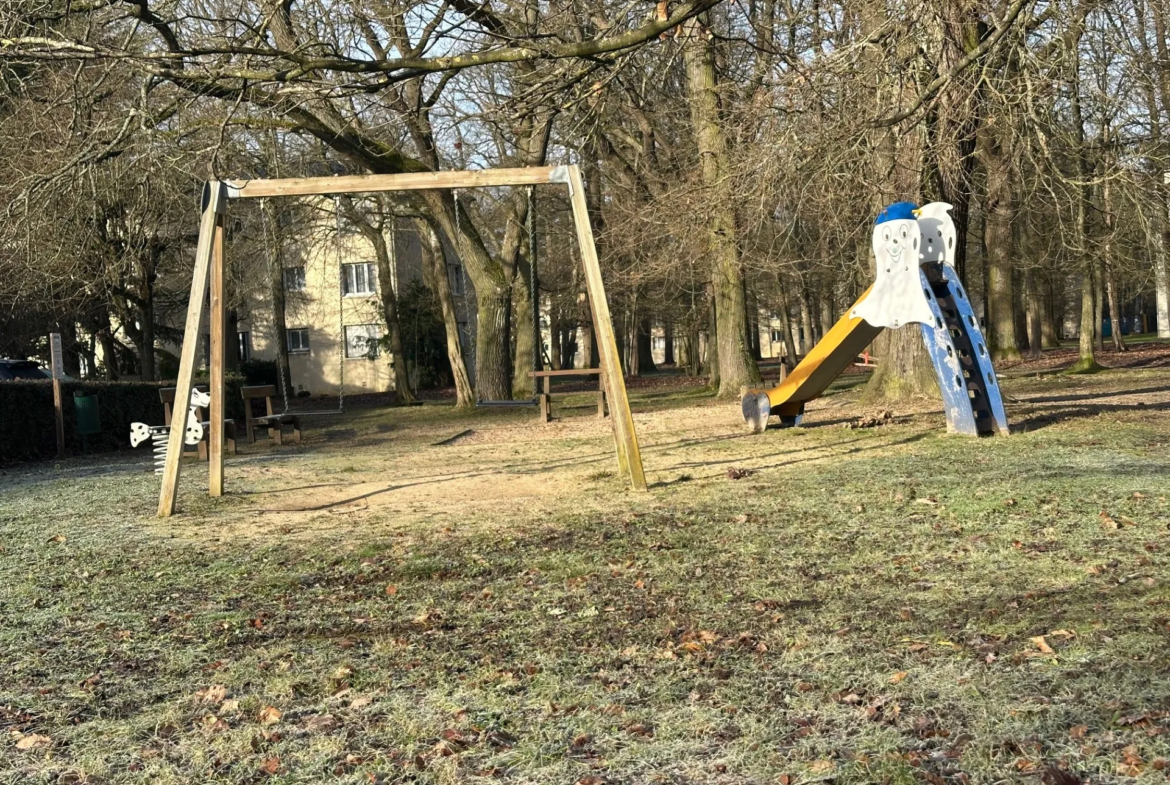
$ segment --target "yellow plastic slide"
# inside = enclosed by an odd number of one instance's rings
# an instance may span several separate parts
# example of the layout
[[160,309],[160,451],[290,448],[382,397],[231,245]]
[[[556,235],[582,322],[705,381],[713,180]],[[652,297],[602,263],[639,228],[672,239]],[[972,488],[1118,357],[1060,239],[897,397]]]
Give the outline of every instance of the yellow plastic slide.
[[[769,390],[746,396],[743,401],[744,417],[756,432],[764,431],[769,415],[778,415],[782,418],[795,417],[803,413],[803,404],[820,396],[833,380],[855,360],[884,328],[872,326],[861,318],[851,316],[853,309],[871,293],[868,288],[854,305],[850,307],[834,326],[809,352],[793,371],[777,386]],[[767,406],[762,399],[765,394],[768,400]]]

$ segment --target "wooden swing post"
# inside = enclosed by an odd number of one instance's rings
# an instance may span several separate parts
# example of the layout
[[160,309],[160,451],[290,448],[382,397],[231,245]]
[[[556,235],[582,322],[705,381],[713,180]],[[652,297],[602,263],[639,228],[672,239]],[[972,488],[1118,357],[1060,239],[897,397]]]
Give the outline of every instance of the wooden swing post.
[[180,360],[174,407],[181,420],[171,426],[158,509],[160,518],[174,513],[180,472],[183,438],[195,367],[203,307],[210,283],[210,374],[209,495],[218,496],[223,492],[225,318],[225,233],[227,206],[229,199],[313,196],[358,193],[562,184],[568,188],[600,358],[602,376],[610,406],[619,471],[635,490],[646,490],[646,482],[584,194],[584,183],[577,165],[566,166],[306,178],[212,181],[204,187],[203,209]]

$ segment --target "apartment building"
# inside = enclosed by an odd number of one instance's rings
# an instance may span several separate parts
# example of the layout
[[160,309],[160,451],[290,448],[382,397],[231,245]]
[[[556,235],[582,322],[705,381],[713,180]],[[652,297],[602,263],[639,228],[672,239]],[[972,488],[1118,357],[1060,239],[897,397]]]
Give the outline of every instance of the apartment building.
[[[290,373],[289,388],[294,394],[327,395],[388,392],[394,389],[393,357],[378,343],[387,332],[382,298],[385,286],[398,293],[409,281],[423,277],[421,240],[410,221],[401,220],[385,231],[390,258],[389,281],[381,275],[372,242],[358,231],[316,231],[297,243],[286,243],[283,249],[281,278],[285,296],[285,330],[283,336],[276,335],[270,291],[263,288],[240,321],[237,335],[241,359],[276,360],[276,340],[284,340],[288,348]],[[467,275],[452,253],[444,253],[468,362],[474,342],[475,302]]]

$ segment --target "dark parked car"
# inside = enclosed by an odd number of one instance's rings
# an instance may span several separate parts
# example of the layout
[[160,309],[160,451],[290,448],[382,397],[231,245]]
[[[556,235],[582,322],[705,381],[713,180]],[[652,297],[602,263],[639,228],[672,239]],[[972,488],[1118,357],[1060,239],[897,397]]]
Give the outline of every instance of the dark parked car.
[[35,362],[25,360],[0,359],[0,381],[24,379],[48,379],[52,376]]

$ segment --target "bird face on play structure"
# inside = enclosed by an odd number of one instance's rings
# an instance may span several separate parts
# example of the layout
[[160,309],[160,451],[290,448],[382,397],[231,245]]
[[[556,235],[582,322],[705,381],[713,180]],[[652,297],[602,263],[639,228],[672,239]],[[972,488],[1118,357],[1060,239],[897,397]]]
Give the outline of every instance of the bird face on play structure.
[[863,319],[874,327],[897,328],[912,322],[931,323],[934,317],[922,284],[919,266],[925,261],[922,251],[922,235],[917,217],[917,208],[909,202],[900,202],[885,208],[879,216],[872,233],[872,245],[876,269],[875,282],[868,295],[854,308],[852,315]]

